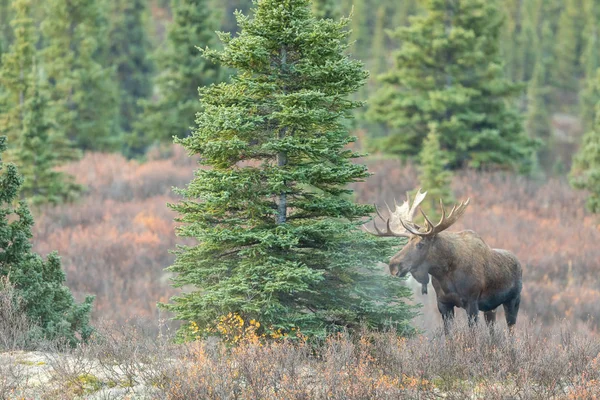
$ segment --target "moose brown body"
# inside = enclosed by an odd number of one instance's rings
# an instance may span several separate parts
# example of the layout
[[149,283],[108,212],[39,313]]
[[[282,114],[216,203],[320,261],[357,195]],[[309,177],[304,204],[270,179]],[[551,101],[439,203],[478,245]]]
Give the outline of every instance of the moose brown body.
[[503,304],[507,323],[511,328],[516,322],[522,286],[522,269],[515,255],[506,250],[490,248],[477,233],[470,230],[459,232],[445,232],[464,212],[470,200],[455,206],[447,218],[442,203],[442,220],[434,226],[423,212],[427,228],[424,229],[412,222],[414,212],[426,194],[419,191],[411,207],[408,200],[401,206],[390,212],[390,216],[387,220],[387,231],[381,232],[375,224],[376,232],[370,232],[380,236],[402,236],[409,237],[409,241],[400,252],[393,256],[389,263],[390,273],[395,276],[404,276],[410,273],[424,288],[424,294],[430,278],[436,293],[438,308],[443,318],[446,330],[453,316],[455,307],[463,308],[467,311],[470,325],[477,321],[479,311],[483,311],[487,322],[494,322],[496,308]]

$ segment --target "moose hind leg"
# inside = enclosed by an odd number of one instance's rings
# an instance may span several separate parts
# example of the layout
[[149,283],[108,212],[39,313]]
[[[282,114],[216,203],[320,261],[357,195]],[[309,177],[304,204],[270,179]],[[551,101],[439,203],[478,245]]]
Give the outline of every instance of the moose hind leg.
[[503,305],[505,312],[506,321],[509,328],[512,331],[513,326],[516,324],[517,316],[519,310],[520,300],[520,294],[512,299],[505,303]]
[[451,323],[454,317],[454,306],[438,302],[438,309],[442,316],[444,327],[444,331],[447,336],[448,336]]

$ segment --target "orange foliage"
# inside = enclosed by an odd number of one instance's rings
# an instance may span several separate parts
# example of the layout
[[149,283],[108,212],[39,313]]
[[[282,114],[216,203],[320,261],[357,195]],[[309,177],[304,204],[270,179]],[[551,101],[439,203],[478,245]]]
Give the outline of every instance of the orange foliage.
[[172,264],[173,256],[168,252],[183,241],[175,236],[175,214],[165,204],[178,200],[171,190],[172,186],[182,187],[191,180],[196,161],[186,157],[181,150],[173,149],[167,158],[158,158],[145,163],[129,161],[116,154],[88,154],[81,160],[66,166],[65,170],[76,177],[77,181],[87,187],[87,194],[79,203],[44,209],[37,215],[34,236],[35,249],[43,255],[55,249],[61,255],[69,286],[79,299],[88,293],[96,295],[93,316],[115,320],[122,322],[134,316],[157,318],[156,302],[168,300],[176,291],[170,287],[164,268]]

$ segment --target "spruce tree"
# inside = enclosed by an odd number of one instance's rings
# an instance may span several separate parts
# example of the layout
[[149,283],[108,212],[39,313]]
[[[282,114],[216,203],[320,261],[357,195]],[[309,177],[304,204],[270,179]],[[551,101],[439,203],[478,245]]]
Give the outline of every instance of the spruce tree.
[[[586,190],[590,193],[587,203],[588,209],[594,213],[600,213],[600,101],[598,101],[595,111],[595,123],[592,129],[587,132],[583,137],[580,149],[574,159],[571,172],[571,183],[575,188]],[[598,69],[594,85],[595,92],[600,93],[600,69]]]
[[420,187],[428,192],[429,213],[432,217],[436,217],[439,212],[438,203],[440,199],[446,204],[451,204],[455,200],[450,186],[452,181],[452,173],[446,169],[448,161],[446,155],[442,150],[440,146],[439,135],[435,124],[430,124],[430,131],[425,139],[423,147],[419,155],[419,167],[418,165]]
[[427,14],[413,18],[411,27],[399,29],[395,35],[402,45],[395,57],[395,68],[381,78],[382,86],[372,101],[368,116],[373,121],[384,123],[389,131],[388,136],[380,140],[375,147],[389,153],[407,157],[416,156],[421,150],[423,141],[429,131],[428,122],[436,122],[442,149],[448,152],[450,167],[496,165],[515,168],[527,167],[533,144],[523,132],[521,117],[508,103],[520,92],[520,87],[509,82],[504,77],[498,47],[502,19],[496,1],[476,0],[429,0],[425,3]]
[[215,31],[218,27],[216,17],[209,4],[211,0],[178,0],[172,4],[173,21],[169,29],[166,48],[160,51],[157,57],[160,72],[155,81],[157,101],[144,101],[144,111],[140,123],[136,125],[136,134],[131,140],[131,145],[134,152],[138,152],[153,142],[170,142],[174,136],[184,137],[190,134],[195,120],[195,114],[199,111],[198,96],[198,88],[220,81],[223,77],[219,67],[202,57],[198,49],[214,45],[216,41]]
[[[39,337],[65,340],[74,345],[80,340],[86,340],[93,330],[89,325],[89,317],[94,297],[87,296],[83,303],[77,304],[68,288],[64,285],[65,275],[61,268],[60,259],[56,253],[49,254],[46,261],[33,252],[30,240],[32,236],[31,230],[34,223],[33,219],[25,201],[21,201],[15,206],[22,180],[14,164],[5,164],[0,160],[0,276],[8,277],[17,290],[17,294],[23,299],[25,310],[28,316],[38,327],[34,334]],[[0,137],[0,157],[6,149],[6,137]]]
[[541,7],[543,14],[543,20],[549,22],[551,26],[552,31],[555,35],[558,32],[560,24],[560,19],[566,4],[566,0],[541,0]]
[[541,45],[538,36],[538,26],[542,24],[541,15],[541,0],[528,0],[523,6],[521,27],[516,46],[520,55],[519,59],[520,63],[518,70],[519,74],[515,76],[515,82],[527,82],[531,80],[533,76],[536,63],[537,50],[534,44],[537,42],[539,47]]
[[[552,74],[554,85],[560,90],[558,95],[564,92],[576,92],[578,88],[578,79],[580,70],[579,63],[581,47],[581,37],[580,28],[583,18],[581,11],[581,0],[565,0],[564,7],[560,15],[556,37],[555,46],[555,58],[556,62],[552,70]],[[559,103],[560,99],[555,101]]]
[[600,65],[600,52],[598,48],[600,44],[599,38],[600,32],[598,26],[600,19],[600,4],[595,0],[584,0],[586,21],[583,36],[585,40],[584,49],[580,60],[584,70],[584,77],[580,97],[580,114],[583,127],[586,132],[592,129],[594,124],[595,106],[600,99],[600,93],[597,92],[595,82],[596,72]]
[[73,200],[77,198],[83,188],[74,182],[73,177],[63,172],[56,170],[57,166],[78,158],[79,153],[73,149],[68,141],[57,128],[55,123],[48,117],[49,111],[49,100],[42,87],[40,87],[37,69],[33,69],[31,77],[30,92],[22,110],[23,119],[22,124],[22,129],[16,143],[14,150],[10,152],[12,160],[19,165],[24,181],[21,190],[21,196],[27,200],[30,204],[37,205],[49,203],[56,204]]
[[544,38],[550,34],[550,27],[546,21],[543,28],[542,39],[536,43],[538,50],[533,75],[528,87],[528,110],[526,126],[528,133],[533,137],[538,138],[546,142],[549,140],[551,133],[550,114],[548,110],[550,89],[548,85],[549,81],[548,72],[551,68],[548,50],[544,44],[545,42]]
[[421,5],[419,0],[404,0],[400,2],[393,0],[383,0],[392,15],[394,23],[391,25],[395,28],[402,26],[409,26],[409,18],[414,15],[417,15],[420,11],[419,7]]
[[372,35],[371,54],[371,66],[370,71],[375,74],[379,74],[385,70],[387,63],[386,32],[385,34],[386,7],[381,4],[377,10],[373,37]]
[[109,35],[108,64],[116,68],[117,78],[120,90],[120,114],[119,118],[121,131],[131,132],[133,124],[141,111],[141,107],[138,103],[142,99],[149,98],[152,93],[152,84],[153,64],[150,58],[151,48],[146,28],[145,21],[147,9],[147,0],[112,0],[111,21]]
[[12,141],[16,141],[22,131],[23,110],[22,110],[28,91],[29,77],[32,71],[33,59],[35,51],[35,43],[34,22],[30,16],[31,0],[17,0],[13,3],[15,16],[10,24],[13,30],[14,41],[10,48],[2,56],[2,64],[0,68],[0,85],[4,89],[0,98],[2,106],[0,110],[0,123],[1,133],[7,136]]
[[11,7],[12,0],[0,0],[0,56],[11,44],[13,39],[12,34],[12,30],[10,26],[10,22],[13,18],[13,7]]
[[341,16],[339,2],[338,0],[312,0],[314,16],[318,18],[337,19]]
[[73,150],[68,142],[49,118],[49,110],[46,95],[42,93],[38,83],[40,79],[38,71],[34,66],[35,40],[36,36],[33,27],[33,21],[30,15],[31,0],[17,0],[13,3],[15,10],[15,17],[12,22],[15,40],[8,52],[3,55],[0,70],[0,81],[5,90],[2,97],[2,111],[0,115],[0,130],[11,139],[11,147],[7,153],[8,159],[18,165],[24,178],[21,194],[33,204],[56,203],[73,199],[81,188],[73,183],[72,177],[54,170],[57,166],[77,157],[77,152]]
[[502,3],[502,11],[505,16],[505,20],[501,35],[500,50],[505,63],[506,75],[513,81],[518,81],[522,76],[522,58],[521,47],[519,41],[519,37],[521,33],[521,15],[523,6],[523,2],[519,0],[507,0]]
[[508,78],[514,82],[526,82],[530,80],[533,74],[537,49],[534,44],[538,36],[538,28],[542,19],[542,4],[547,0],[506,0],[501,3],[504,9],[505,19],[501,32],[500,45],[500,49]]
[[117,147],[121,139],[118,124],[118,90],[113,69],[106,66],[106,40],[108,24],[103,3],[95,0],[83,0],[75,2],[68,0],[47,0],[46,5],[46,18],[41,26],[46,46],[42,52],[43,62],[43,69],[49,79],[54,118],[66,137],[72,141],[80,148],[88,150],[108,150]]
[[550,24],[547,20],[543,25],[541,37],[534,43],[537,48],[537,56],[532,78],[528,85],[527,100],[527,113],[526,128],[530,137],[538,140],[539,144],[534,165],[541,166],[546,170],[551,169],[551,153],[552,137],[551,114],[549,108],[551,104],[551,90],[549,72],[552,67],[551,61],[552,57]]
[[360,156],[345,146],[357,139],[349,136],[344,121],[361,103],[346,99],[363,84],[367,76],[360,63],[345,56],[348,20],[335,21],[312,18],[310,0],[262,0],[255,3],[252,17],[236,15],[241,31],[236,38],[220,33],[224,51],[206,50],[204,56],[239,73],[228,82],[200,89],[201,112],[197,115],[197,127],[191,136],[178,141],[192,154],[202,154],[201,168],[186,189],[180,190],[185,199],[173,207],[180,215],[179,236],[196,238],[198,245],[178,248],[175,264],[167,269],[175,274],[174,283],[178,288],[192,285],[195,289],[176,297],[166,306],[178,319],[193,322],[205,333],[227,313],[239,314],[244,321],[256,319],[266,331],[281,329],[285,334],[295,327],[307,334],[322,335],[329,331],[356,328],[361,324],[377,328],[391,327],[405,333],[413,310],[402,301],[408,294],[398,279],[374,272],[376,262],[390,256],[393,243],[375,239],[358,229],[364,218],[374,211],[372,206],[356,204],[351,199],[347,184],[365,179],[370,175],[364,165],[352,161]]

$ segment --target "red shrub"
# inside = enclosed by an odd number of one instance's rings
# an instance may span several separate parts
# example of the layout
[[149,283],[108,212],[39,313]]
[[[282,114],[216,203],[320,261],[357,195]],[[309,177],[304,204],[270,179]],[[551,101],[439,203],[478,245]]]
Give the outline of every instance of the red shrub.
[[[134,316],[156,317],[156,302],[166,300],[176,292],[169,284],[164,268],[173,263],[173,256],[169,253],[179,241],[175,235],[174,213],[166,206],[166,202],[175,202],[176,198],[171,192],[171,186],[183,186],[191,179],[193,171],[192,160],[183,161],[175,158],[159,159],[143,164],[125,159],[115,154],[87,154],[81,161],[66,166],[65,170],[74,175],[78,181],[87,187],[87,194],[77,203],[43,210],[36,220],[35,237],[35,249],[43,255],[56,249],[62,257],[69,285],[79,298],[88,293],[96,295],[94,316],[122,321]],[[181,152],[177,152],[176,157],[186,158]]]

